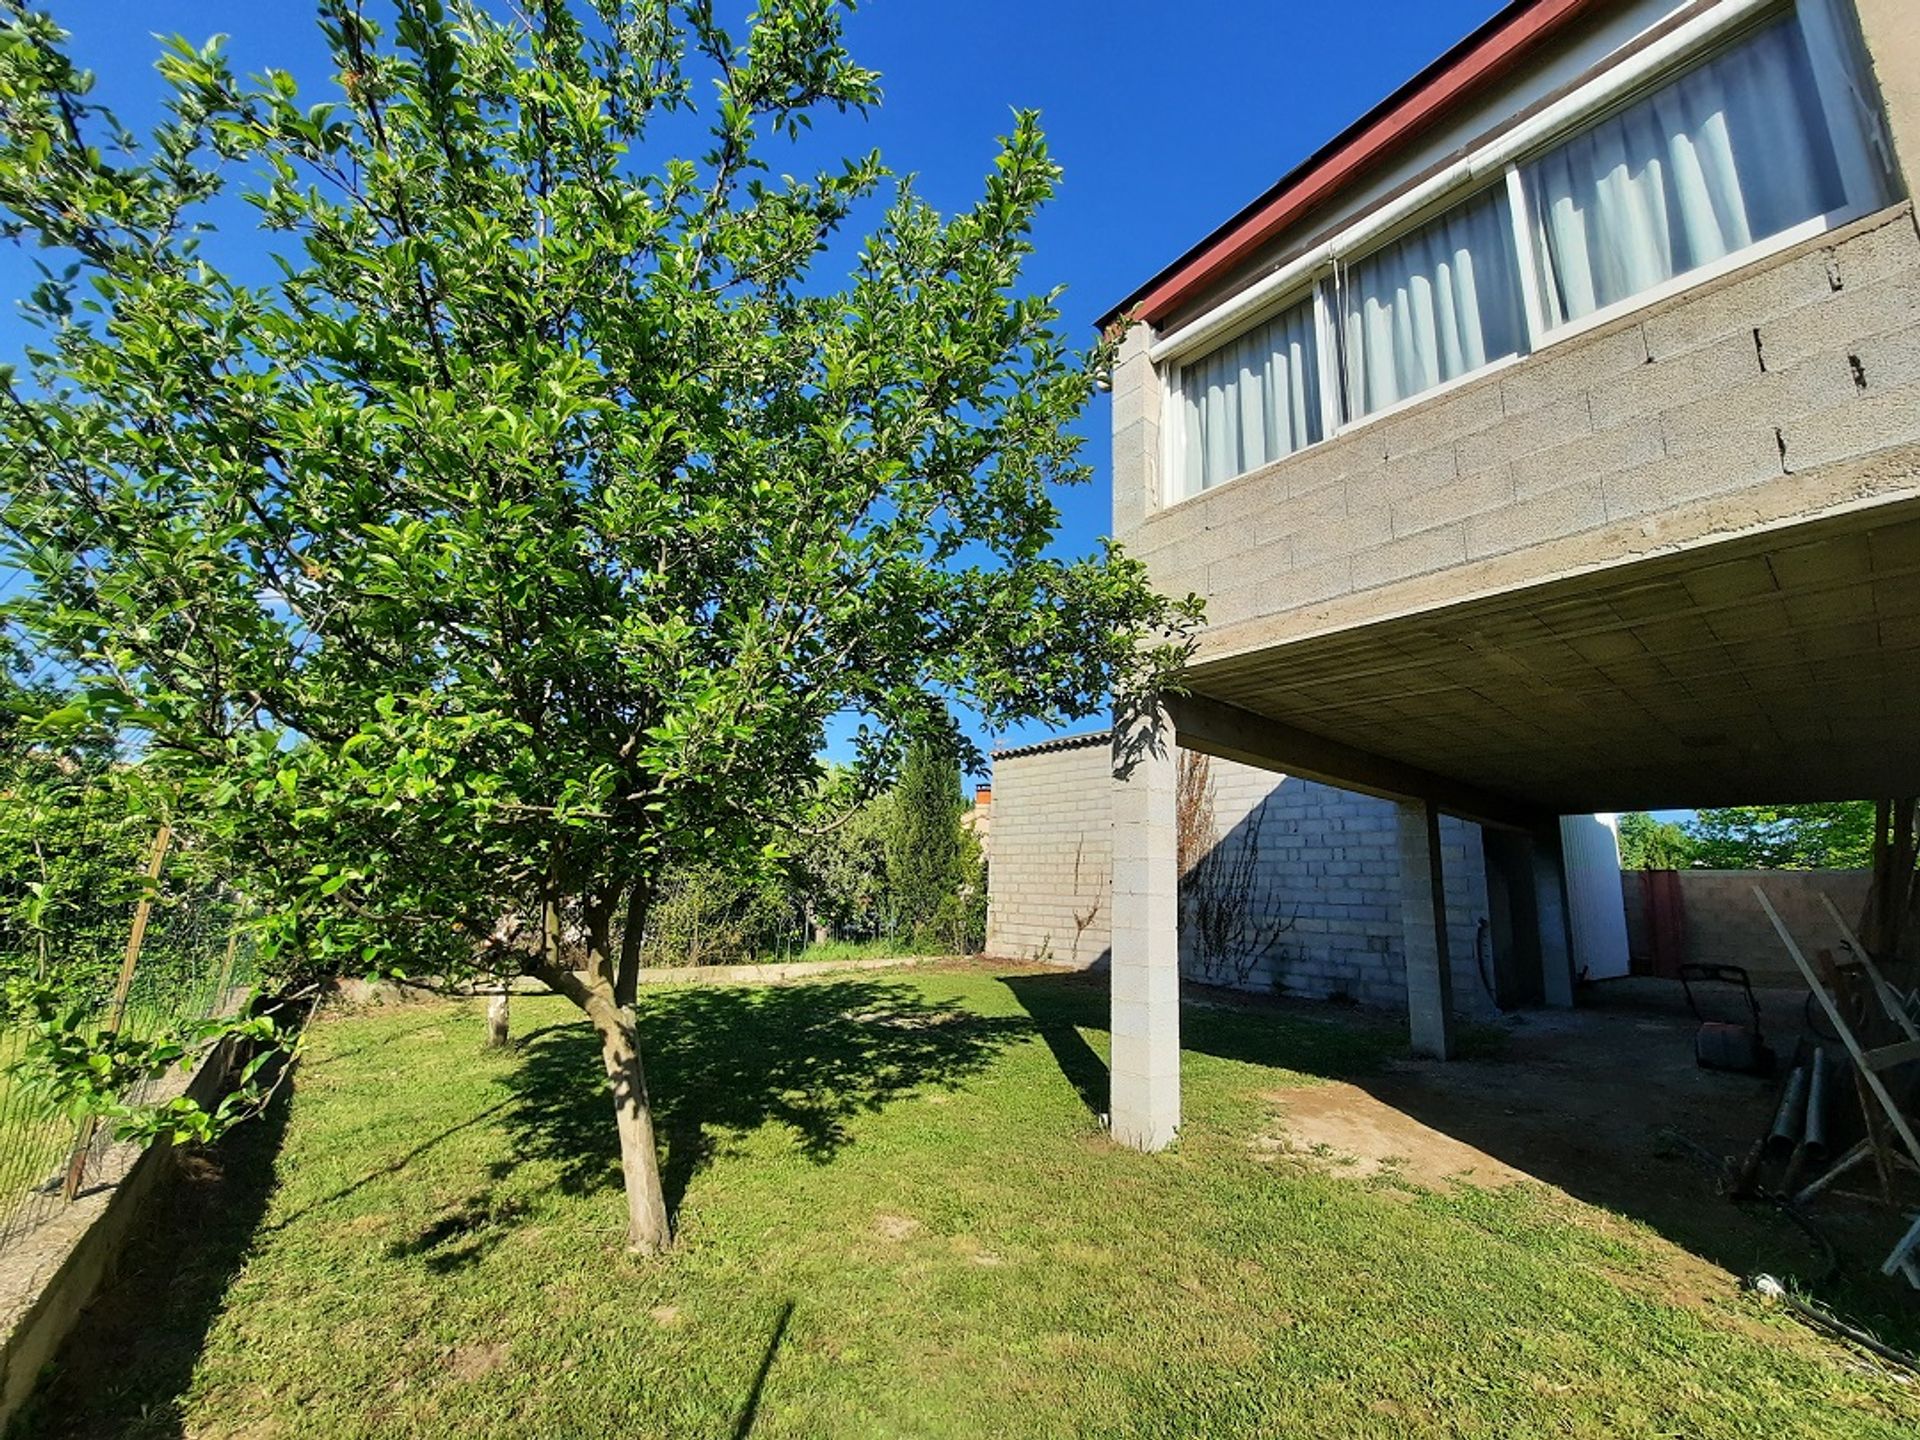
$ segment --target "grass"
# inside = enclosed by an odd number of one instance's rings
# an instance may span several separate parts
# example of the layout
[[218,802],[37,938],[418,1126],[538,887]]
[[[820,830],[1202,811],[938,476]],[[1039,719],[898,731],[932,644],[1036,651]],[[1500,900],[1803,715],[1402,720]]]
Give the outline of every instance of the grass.
[[890,959],[928,955],[943,955],[951,952],[918,945],[910,935],[903,934],[892,938],[882,937],[860,940],[839,940],[811,942],[790,952],[778,952],[756,955],[755,963],[820,962],[839,962],[876,959]]
[[762,989],[708,987],[649,994],[642,1003],[681,1244],[662,1261],[631,1259],[617,1245],[623,1210],[592,1035],[562,1001],[516,1002],[517,1054],[483,1053],[479,1006],[407,1006],[320,1023],[286,1108],[234,1136],[145,1247],[38,1408],[40,1435],[825,1437],[1437,1435],[1911,1436],[1920,1424],[1920,1397],[1741,1297],[1671,1299],[1672,1249],[1640,1226],[1536,1186],[1430,1194],[1389,1178],[1356,1183],[1262,1156],[1273,1090],[1367,1070],[1398,1049],[1392,1030],[1239,1009],[1188,1009],[1185,1131],[1175,1152],[1143,1157],[1107,1143],[1087,1102],[1104,1096],[1105,996],[1072,978],[971,967],[848,978]]

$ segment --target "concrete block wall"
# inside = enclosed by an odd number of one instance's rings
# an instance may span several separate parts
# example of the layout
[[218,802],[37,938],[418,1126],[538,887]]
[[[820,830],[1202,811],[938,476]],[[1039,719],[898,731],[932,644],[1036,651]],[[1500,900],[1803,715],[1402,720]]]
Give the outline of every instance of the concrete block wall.
[[993,845],[989,867],[988,954],[1011,958],[1038,959],[1081,968],[1105,961],[1109,954],[1111,929],[1112,779],[1109,743],[1105,734],[995,759]]
[[1491,374],[1173,505],[1157,497],[1158,379],[1132,335],[1116,370],[1116,529],[1162,591],[1205,595],[1212,630],[1392,587],[1399,605],[1416,591],[1424,604],[1449,595],[1447,573],[1585,536],[1577,557],[1555,551],[1554,571],[1627,558],[1646,542],[1642,530],[1690,504],[1794,483],[1790,477],[1920,440],[1920,235],[1911,206],[1904,203],[1498,369]]
[[[1219,843],[1239,846],[1254,838],[1259,846],[1258,879],[1272,911],[1288,921],[1271,954],[1257,959],[1248,987],[1322,998],[1341,994],[1370,1006],[1400,1010],[1406,1004],[1395,809],[1392,802],[1216,759],[1211,762]],[[1447,894],[1448,935],[1456,1008],[1467,1014],[1491,1008],[1479,978],[1473,949],[1480,921],[1487,913],[1485,866],[1478,825],[1442,816],[1441,843]],[[1189,933],[1183,936],[1183,968],[1198,977],[1200,962]]]
[[[1828,895],[1850,928],[1858,925],[1870,884],[1870,870],[1797,871],[1691,870],[1676,872],[1684,921],[1683,961],[1691,963],[1740,965],[1747,968],[1755,983],[1803,988],[1805,983],[1752,894],[1752,885],[1760,884],[1810,960],[1822,949],[1838,950],[1842,939],[1819,898]],[[1621,874],[1630,950],[1638,971],[1652,954],[1644,872],[1628,870]]]
[[[1370,1006],[1404,1010],[1406,1000],[1394,810],[1391,802],[1222,760],[1211,761],[1219,844],[1258,843],[1257,881],[1264,910],[1285,922],[1269,954],[1253,957],[1245,988],[1324,998],[1340,994]],[[1069,748],[1001,755],[995,762],[995,842],[989,877],[988,954],[1086,967],[1106,959],[1110,942],[1111,777],[1105,740]],[[1470,1014],[1489,1012],[1492,1006],[1480,979],[1473,946],[1487,908],[1485,868],[1478,826],[1443,816],[1441,834],[1447,884],[1449,944],[1457,1010]],[[1204,977],[1191,933],[1182,933],[1182,969],[1191,979]]]
[[[102,1288],[111,1280],[129,1243],[163,1201],[165,1189],[179,1178],[178,1159],[167,1142],[120,1141],[109,1145],[89,1174],[90,1188],[35,1229],[14,1238],[0,1271],[0,1432],[13,1433],[10,1422],[28,1405],[37,1384]],[[173,1072],[161,1078],[147,1098],[156,1105],[183,1096],[209,1108],[219,1099],[240,1056],[231,1040],[218,1046],[188,1077]]]

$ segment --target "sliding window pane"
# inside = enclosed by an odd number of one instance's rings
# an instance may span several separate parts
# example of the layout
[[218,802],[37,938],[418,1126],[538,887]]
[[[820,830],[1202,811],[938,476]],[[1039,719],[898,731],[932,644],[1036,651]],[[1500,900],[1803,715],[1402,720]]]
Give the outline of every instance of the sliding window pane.
[[1183,368],[1180,384],[1184,405],[1184,494],[1191,494],[1277,460],[1321,438],[1321,406],[1313,305],[1310,300],[1285,311],[1246,334]]
[[1768,27],[1575,137],[1526,167],[1524,177],[1537,227],[1536,243],[1549,325],[1575,320],[1844,205],[1844,188],[1800,27],[1790,19]]
[[1339,282],[1348,415],[1357,419],[1519,352],[1525,342],[1525,322],[1509,207],[1504,189],[1496,189],[1448,212],[1356,264],[1340,269]]

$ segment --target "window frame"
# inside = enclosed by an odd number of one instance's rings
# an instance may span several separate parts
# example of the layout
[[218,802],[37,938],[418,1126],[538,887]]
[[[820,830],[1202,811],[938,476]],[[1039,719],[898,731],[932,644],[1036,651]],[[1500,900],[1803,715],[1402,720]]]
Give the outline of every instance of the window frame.
[[[1810,9],[1822,12],[1818,22],[1844,38],[1848,21],[1834,10],[1835,0],[1786,0],[1759,11],[1732,31],[1680,54],[1612,103],[1582,115],[1504,160],[1498,178],[1471,165],[1472,157],[1495,151],[1499,136],[1469,152],[1468,174],[1385,232],[1371,235],[1351,256],[1342,255],[1339,234],[1328,245],[1329,257],[1202,349],[1164,362],[1160,505],[1162,511],[1275,467],[1373,424],[1487,378],[1576,337],[1874,213],[1898,199],[1898,173],[1883,177],[1876,195],[1853,195],[1844,160],[1840,170],[1847,203],[1573,320],[1549,326],[1538,251],[1540,232],[1523,168],[1592,125],[1636,103],[1716,55],[1742,43],[1773,23],[1795,23],[1811,48],[1802,14]],[[1514,235],[1524,332],[1519,350],[1367,414],[1347,417],[1344,337],[1335,289],[1336,266],[1357,264],[1443,214],[1503,185]],[[1181,487],[1185,458],[1185,374],[1190,367],[1311,296],[1320,384],[1321,438],[1266,464],[1185,493]],[[1811,68],[1816,97],[1838,159],[1841,145],[1861,146],[1870,155],[1879,148],[1859,120],[1852,95],[1832,93],[1836,78],[1816,62]],[[1845,137],[1832,134],[1836,115],[1856,115],[1855,132]],[[1593,76],[1583,89],[1599,88],[1605,74]],[[1350,228],[1367,218],[1360,214],[1347,222]],[[1884,108],[1875,117],[1884,132]]]
[[[1733,32],[1686,54],[1607,106],[1558,131],[1510,159],[1506,166],[1524,286],[1540,304],[1538,329],[1530,312],[1527,323],[1538,350],[1659,302],[1868,215],[1888,203],[1882,194],[1866,198],[1849,193],[1841,206],[1808,219],[1574,319],[1547,326],[1539,249],[1541,230],[1522,172],[1534,162],[1592,127],[1627,110],[1715,56],[1734,49],[1775,24],[1791,23],[1806,31],[1800,17],[1805,10],[1820,10],[1830,23],[1838,23],[1829,0],[1790,0],[1763,11]],[[1810,65],[1819,112],[1828,129],[1843,190],[1850,189],[1841,147],[1849,142],[1832,133],[1836,115],[1847,111],[1846,97],[1830,94],[1828,77],[1816,62]]]
[[[1193,355],[1171,363],[1166,386],[1166,402],[1163,414],[1162,507],[1196,497],[1314,449],[1336,436],[1338,403],[1331,405],[1328,389],[1327,318],[1322,305],[1321,276],[1316,272],[1290,287],[1252,313],[1250,318]],[[1185,414],[1185,384],[1188,370],[1289,310],[1311,301],[1319,397],[1320,438],[1262,465],[1168,499],[1165,495],[1170,486],[1179,486],[1184,475],[1187,450]]]
[[[1336,284],[1340,267],[1355,267],[1449,213],[1493,194],[1504,182],[1483,177],[1455,187],[1369,240],[1350,256],[1338,255],[1318,277],[1328,290],[1327,318],[1333,329],[1338,392],[1335,407],[1340,423],[1328,433],[1328,439],[1345,434],[1481,379],[1528,358],[1538,348],[1526,305],[1523,274],[1522,287],[1524,332],[1517,350],[1374,410],[1351,416],[1346,415],[1346,330],[1340,310]],[[1516,252],[1516,266],[1524,272],[1524,252]]]

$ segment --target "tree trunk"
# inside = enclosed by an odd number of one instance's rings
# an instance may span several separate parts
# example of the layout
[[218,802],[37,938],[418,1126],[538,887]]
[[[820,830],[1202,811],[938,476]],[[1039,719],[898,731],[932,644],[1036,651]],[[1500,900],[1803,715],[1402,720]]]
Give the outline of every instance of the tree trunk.
[[630,888],[618,962],[615,972],[614,990],[616,1003],[622,1006],[632,1006],[636,997],[638,971],[640,967],[645,928],[649,914],[652,891],[651,881],[642,879],[634,882]]
[[668,1249],[671,1237],[652,1115],[638,1039],[631,1011],[613,1004],[610,995],[588,1009],[602,1042],[603,1060],[612,1092],[628,1210],[628,1248],[651,1255]]
[[488,1030],[486,1044],[488,1049],[500,1049],[508,1047],[511,1043],[510,1022],[510,990],[504,982],[498,991],[490,998],[487,1013],[487,1024]]
[[[612,1094],[628,1212],[628,1249],[653,1255],[669,1248],[671,1237],[651,1107],[633,1012],[617,1000],[615,966],[608,952],[608,903],[591,899],[582,907],[587,933],[587,968],[577,971],[558,964],[559,947],[550,943],[541,978],[584,1010],[601,1040],[603,1063]],[[548,902],[548,916],[557,916],[557,906]],[[549,920],[549,933],[557,933],[557,927]]]

